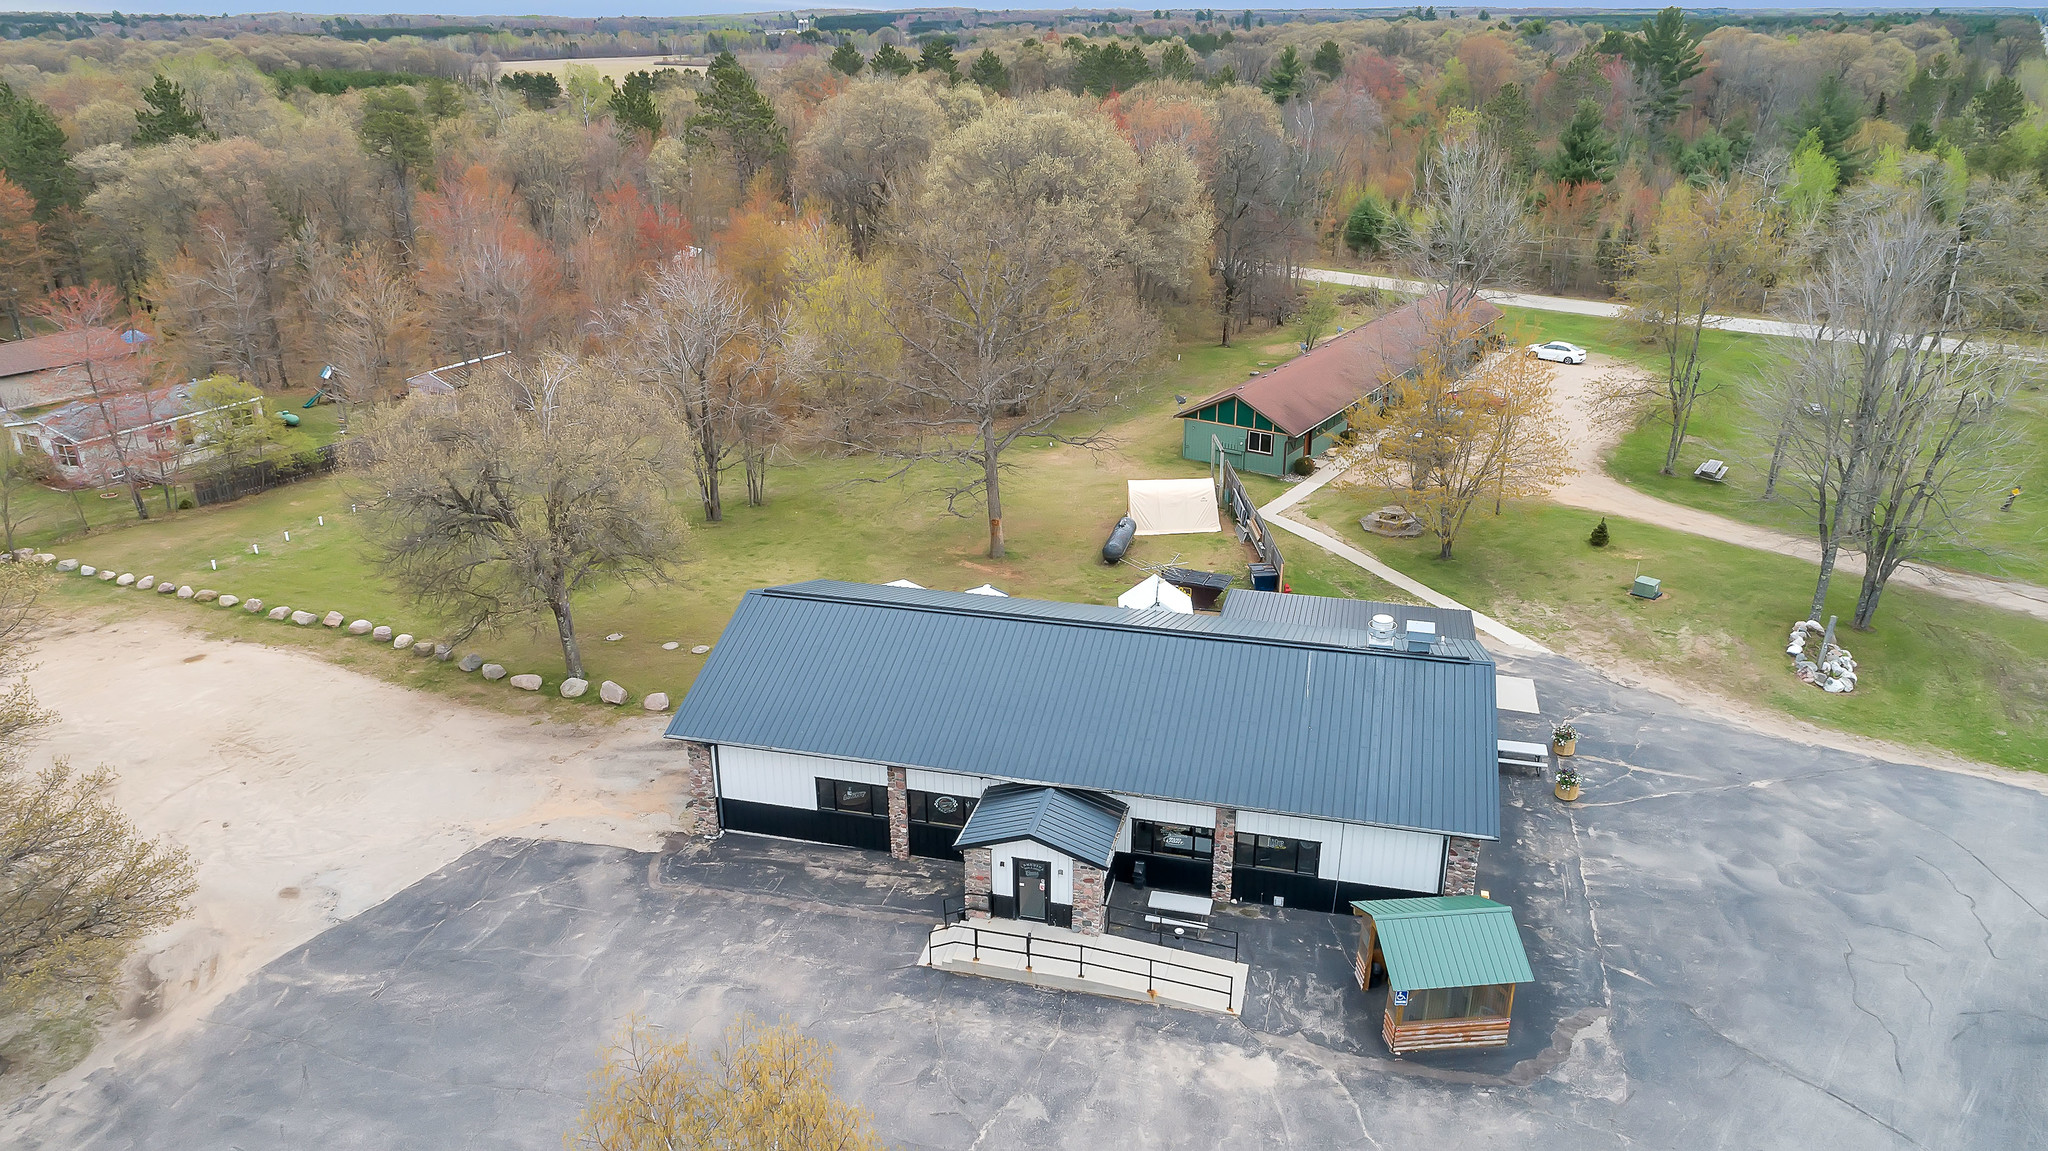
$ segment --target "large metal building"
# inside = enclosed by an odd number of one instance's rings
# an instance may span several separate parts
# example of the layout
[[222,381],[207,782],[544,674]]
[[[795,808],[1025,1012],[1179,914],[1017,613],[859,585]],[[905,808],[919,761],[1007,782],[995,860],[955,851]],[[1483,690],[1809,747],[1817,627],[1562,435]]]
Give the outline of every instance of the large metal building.
[[[1125,881],[1141,863],[1152,886],[1334,911],[1357,899],[1472,891],[1479,843],[1499,838],[1494,664],[1483,648],[1438,611],[1411,631],[1397,606],[1395,635],[1329,625],[1161,612],[817,580],[748,592],[666,731],[689,755],[692,808],[700,833],[751,832],[923,856],[968,857],[970,902],[983,866],[989,906],[1017,908],[1017,878],[1003,875],[1005,847],[961,841],[979,799],[1005,784],[1060,791],[1052,796],[1005,788],[1006,819],[1074,812],[1114,829],[1105,870]],[[1039,832],[1029,862],[1050,880],[1050,921],[1069,916],[1099,846],[1059,853],[1043,845],[1060,837]]]

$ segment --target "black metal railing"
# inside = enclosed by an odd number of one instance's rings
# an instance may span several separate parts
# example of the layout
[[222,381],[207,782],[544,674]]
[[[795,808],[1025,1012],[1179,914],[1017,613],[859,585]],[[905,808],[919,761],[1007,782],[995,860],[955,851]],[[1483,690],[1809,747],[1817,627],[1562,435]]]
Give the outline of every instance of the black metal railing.
[[[1034,971],[1034,960],[1074,964],[1078,979],[1087,980],[1089,969],[1144,978],[1148,994],[1158,995],[1161,983],[1221,998],[1221,1010],[1236,1015],[1240,982],[1234,974],[1194,967],[1165,960],[1136,956],[1072,941],[1040,938],[1025,932],[945,922],[933,927],[929,933],[927,949],[931,962],[938,963],[942,950],[968,949],[977,963],[984,953],[1022,957],[1025,971]],[[939,934],[959,927],[969,932],[968,938],[940,939]]]
[[1194,928],[1166,922],[1149,921],[1144,913],[1109,907],[1107,911],[1106,925],[1122,934],[1145,938],[1159,945],[1239,961],[1239,934],[1235,930],[1206,925]]
[[958,922],[965,922],[967,915],[967,904],[964,896],[957,897],[946,896],[941,898],[942,912],[941,919],[943,924],[950,924]]

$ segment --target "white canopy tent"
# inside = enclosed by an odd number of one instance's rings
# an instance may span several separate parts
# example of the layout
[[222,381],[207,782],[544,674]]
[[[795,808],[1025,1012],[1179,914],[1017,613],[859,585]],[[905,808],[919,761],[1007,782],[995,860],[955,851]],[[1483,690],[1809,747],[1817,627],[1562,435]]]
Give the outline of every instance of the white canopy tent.
[[1194,614],[1192,598],[1185,592],[1154,574],[1120,595],[1117,602],[1120,607],[1137,610],[1165,610],[1183,614]]
[[1161,480],[1128,480],[1129,515],[1135,521],[1137,536],[1216,532],[1222,529],[1214,486],[1208,478]]
[[966,594],[972,594],[1008,598],[1006,593],[987,583],[974,588],[966,589]]

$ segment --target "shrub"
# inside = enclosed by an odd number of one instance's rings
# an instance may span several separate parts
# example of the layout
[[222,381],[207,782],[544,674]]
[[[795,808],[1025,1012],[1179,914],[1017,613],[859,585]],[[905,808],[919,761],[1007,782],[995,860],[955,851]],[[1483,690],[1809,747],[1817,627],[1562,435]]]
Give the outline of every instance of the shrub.
[[1297,475],[1308,476],[1314,473],[1317,464],[1313,457],[1305,456],[1295,462],[1292,469]]
[[195,507],[195,503],[191,497],[181,497],[177,503],[178,510],[190,510]]
[[1609,529],[1605,518],[1603,517],[1592,531],[1588,538],[1588,542],[1592,547],[1601,548],[1608,546],[1610,539]]

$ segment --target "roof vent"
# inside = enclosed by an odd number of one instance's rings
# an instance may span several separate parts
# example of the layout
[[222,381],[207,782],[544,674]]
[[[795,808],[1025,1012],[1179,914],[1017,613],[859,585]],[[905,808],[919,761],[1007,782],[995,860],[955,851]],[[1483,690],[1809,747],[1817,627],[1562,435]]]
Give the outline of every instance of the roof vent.
[[1396,647],[1396,634],[1393,617],[1388,614],[1376,614],[1371,618],[1367,631],[1367,644],[1372,647],[1391,648]]
[[1432,622],[1412,619],[1405,622],[1407,646],[1407,650],[1412,653],[1427,653],[1433,650],[1437,638],[1435,624]]

